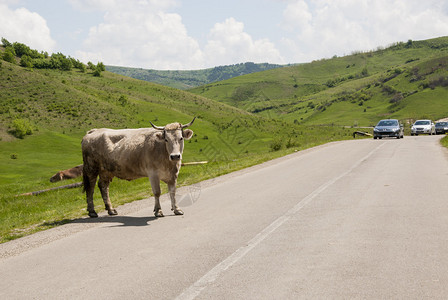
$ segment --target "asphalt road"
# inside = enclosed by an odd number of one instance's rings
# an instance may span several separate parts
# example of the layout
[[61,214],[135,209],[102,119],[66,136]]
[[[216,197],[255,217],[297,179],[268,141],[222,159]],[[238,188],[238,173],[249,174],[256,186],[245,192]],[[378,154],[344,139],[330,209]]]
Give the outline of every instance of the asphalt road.
[[407,136],[403,139],[359,140],[331,143],[212,180],[179,191],[184,216],[172,216],[167,196],[163,198],[162,207],[167,217],[159,219],[152,218],[153,199],[140,201],[118,208],[120,216],[112,217],[104,216],[94,220],[85,219],[14,241],[0,245],[0,299],[295,299],[350,298],[447,299],[448,288],[448,152],[439,145],[439,136]]

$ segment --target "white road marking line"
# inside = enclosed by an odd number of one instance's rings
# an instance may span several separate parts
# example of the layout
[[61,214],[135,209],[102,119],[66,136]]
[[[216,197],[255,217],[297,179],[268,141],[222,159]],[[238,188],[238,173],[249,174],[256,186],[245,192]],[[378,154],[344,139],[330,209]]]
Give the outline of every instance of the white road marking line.
[[177,297],[176,300],[191,300],[197,297],[205,288],[216,280],[218,276],[236,263],[255,247],[268,237],[278,228],[286,222],[321,193],[336,182],[350,173],[380,148],[385,144],[382,143],[357,162],[350,168],[337,177],[333,178],[322,185],[286,212],[286,213],[279,217],[248,242],[246,246],[241,247],[228,257],[208,272]]

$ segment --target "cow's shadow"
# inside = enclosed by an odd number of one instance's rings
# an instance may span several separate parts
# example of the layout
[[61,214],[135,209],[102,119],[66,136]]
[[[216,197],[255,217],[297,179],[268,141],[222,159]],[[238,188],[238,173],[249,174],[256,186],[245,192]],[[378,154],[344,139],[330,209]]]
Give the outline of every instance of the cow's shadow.
[[[110,227],[136,227],[149,226],[151,222],[155,221],[160,218],[153,216],[136,217],[132,216],[122,216],[118,215],[116,216],[100,215],[99,217],[95,218],[64,219],[64,220],[53,222],[46,222],[40,225],[42,227],[52,228],[53,227],[66,224],[112,224],[116,224]],[[163,217],[164,218],[170,217],[170,215]]]
[[117,224],[112,227],[134,227],[149,226],[151,222],[152,222],[158,219],[157,217],[153,216],[136,217],[132,216],[119,216],[121,215],[114,216],[110,216],[104,215],[106,216],[100,216],[97,218],[85,218],[73,220],[71,223],[93,224],[106,224],[108,223],[113,224]]

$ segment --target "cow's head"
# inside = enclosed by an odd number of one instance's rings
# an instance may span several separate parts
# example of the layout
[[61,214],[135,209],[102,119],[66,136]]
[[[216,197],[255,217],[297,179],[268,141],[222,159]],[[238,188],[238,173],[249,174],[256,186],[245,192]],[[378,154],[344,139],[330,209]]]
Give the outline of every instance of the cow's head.
[[184,139],[189,140],[193,135],[193,131],[189,129],[184,129],[192,125],[196,117],[189,123],[184,125],[177,123],[172,123],[162,127],[157,126],[150,122],[153,128],[161,132],[157,135],[158,138],[165,141],[165,145],[171,161],[178,161],[182,159],[182,155],[184,146]]

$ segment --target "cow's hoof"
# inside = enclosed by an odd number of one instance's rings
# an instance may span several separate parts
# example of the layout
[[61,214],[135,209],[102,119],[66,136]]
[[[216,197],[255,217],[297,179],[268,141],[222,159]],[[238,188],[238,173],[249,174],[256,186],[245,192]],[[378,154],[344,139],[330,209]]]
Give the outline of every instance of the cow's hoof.
[[114,215],[118,215],[117,211],[115,210],[117,209],[110,209],[112,210],[108,210],[108,214],[112,216]]
[[162,211],[163,210],[159,210],[154,212],[155,217],[164,217],[164,215]]
[[98,215],[94,210],[93,212],[89,212],[88,214],[90,218],[97,218],[98,216]]
[[175,215],[182,215],[185,213],[180,209],[174,209],[173,211]]

